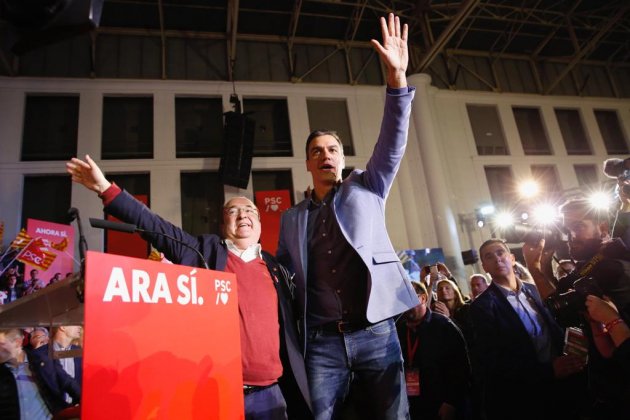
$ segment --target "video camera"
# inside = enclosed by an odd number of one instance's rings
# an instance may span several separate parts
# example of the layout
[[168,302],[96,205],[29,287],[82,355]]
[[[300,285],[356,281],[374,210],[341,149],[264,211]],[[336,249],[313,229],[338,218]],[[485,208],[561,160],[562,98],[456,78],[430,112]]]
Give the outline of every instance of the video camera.
[[[585,304],[586,298],[589,294],[602,298],[605,294],[615,303],[620,310],[630,304],[630,283],[624,275],[624,268],[618,260],[607,258],[601,250],[587,262],[565,277],[559,280],[556,291],[545,299],[545,304],[557,321],[563,327],[579,326],[583,320],[582,314],[586,309]],[[626,249],[622,242],[618,240],[612,240],[610,248]]]
[[582,317],[581,312],[586,310],[585,304],[586,298],[589,294],[597,296],[601,298],[604,295],[594,276],[576,277],[575,272],[561,279],[563,283],[570,284],[570,288],[563,292],[557,291],[546,298],[545,303],[547,307],[558,322],[563,327],[579,326],[582,322]]
[[507,227],[499,229],[500,235],[509,243],[524,243],[536,245],[541,239],[546,239],[546,246],[555,246],[567,241],[567,235],[557,227],[551,226],[537,226],[525,224],[514,224]]

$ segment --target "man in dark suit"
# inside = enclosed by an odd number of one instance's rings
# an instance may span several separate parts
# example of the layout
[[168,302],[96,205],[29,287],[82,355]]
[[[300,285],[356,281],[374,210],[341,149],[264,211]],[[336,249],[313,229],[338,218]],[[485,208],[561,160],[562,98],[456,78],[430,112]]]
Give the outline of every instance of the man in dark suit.
[[562,355],[563,332],[543,304],[535,286],[518,280],[513,269],[515,258],[506,244],[501,239],[490,239],[481,245],[479,252],[484,270],[492,276],[492,284],[472,302],[470,311],[475,332],[475,343],[473,347],[480,366],[475,372],[483,388],[483,406],[488,419],[571,418],[575,406],[571,399],[569,383],[565,384],[561,378],[567,378],[583,369],[584,361],[575,355]]
[[[82,326],[70,325],[53,327],[51,340],[54,351],[59,352],[76,350],[81,348],[73,343],[81,338],[82,330]],[[58,361],[66,373],[75,380],[79,389],[81,389],[82,377],[82,357],[61,357]],[[49,342],[41,347],[43,352],[49,352]],[[70,397],[66,395],[66,401]]]
[[[211,269],[236,273],[238,287],[240,328],[246,419],[279,419],[292,418],[307,419],[311,417],[310,397],[296,324],[292,310],[292,282],[288,272],[269,254],[261,250],[259,242],[261,230],[260,216],[255,204],[245,197],[231,198],[224,206],[222,235],[208,234],[195,237],[161,218],[125,191],[107,181],[100,169],[90,157],[86,155],[86,161],[74,158],[65,165],[73,180],[98,193],[104,202],[106,212],[125,222],[134,224],[147,231],[160,232],[177,239],[177,242],[162,235],[147,233],[141,235],[173,263],[203,268],[205,260]],[[193,249],[197,249],[203,255],[203,262]],[[279,330],[279,335],[270,333]]]
[[72,398],[72,403],[78,403],[81,396],[81,390],[72,379],[58,364],[49,359],[48,353],[40,348],[36,350],[27,350],[22,347],[24,333],[18,329],[0,329],[0,418],[6,420],[47,419],[70,406],[66,401],[64,396],[67,392]]

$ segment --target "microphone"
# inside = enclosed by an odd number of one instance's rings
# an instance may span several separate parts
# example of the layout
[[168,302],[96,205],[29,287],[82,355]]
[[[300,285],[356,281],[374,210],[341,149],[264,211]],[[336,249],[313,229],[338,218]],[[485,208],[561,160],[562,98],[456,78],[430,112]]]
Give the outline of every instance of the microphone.
[[136,226],[136,225],[119,222],[115,222],[107,220],[91,218],[89,220],[92,227],[96,228],[112,230],[127,233],[135,233],[136,231],[140,231]]
[[79,215],[79,212],[77,208],[71,207],[68,211],[67,213],[69,217],[69,222],[71,222],[75,220]]
[[606,176],[610,178],[617,178],[624,175],[624,172],[630,168],[630,158],[624,159],[612,158],[604,161],[603,171]]
[[137,232],[158,235],[165,237],[186,247],[194,251],[199,257],[203,263],[205,269],[210,270],[210,269],[204,257],[198,249],[168,234],[161,232],[145,230],[146,229],[139,228],[135,225],[131,224],[100,219],[90,218],[90,223],[93,228],[107,229],[127,233],[133,233]]

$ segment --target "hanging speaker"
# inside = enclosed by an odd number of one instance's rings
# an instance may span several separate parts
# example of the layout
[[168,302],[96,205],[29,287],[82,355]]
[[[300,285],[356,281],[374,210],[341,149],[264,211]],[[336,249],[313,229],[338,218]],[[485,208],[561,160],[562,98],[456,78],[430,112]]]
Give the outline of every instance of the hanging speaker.
[[244,114],[233,112],[225,112],[224,149],[223,154],[220,162],[219,173],[221,180],[224,185],[230,185],[243,189],[247,188],[249,181],[252,163],[255,126],[255,121]]
[[31,50],[82,34],[99,26],[104,0],[0,0],[0,18],[10,23],[8,36],[11,50],[15,55],[20,55]]
[[474,264],[479,261],[478,254],[477,250],[471,249],[470,250],[464,251],[461,252],[462,258],[465,265],[470,265]]

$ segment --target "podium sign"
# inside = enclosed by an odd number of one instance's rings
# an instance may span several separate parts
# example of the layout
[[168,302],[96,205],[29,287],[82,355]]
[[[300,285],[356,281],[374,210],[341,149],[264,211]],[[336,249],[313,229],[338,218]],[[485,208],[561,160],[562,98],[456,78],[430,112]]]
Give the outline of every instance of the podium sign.
[[85,306],[83,370],[82,419],[244,419],[238,308],[235,274],[227,273],[88,251],[85,280]]

